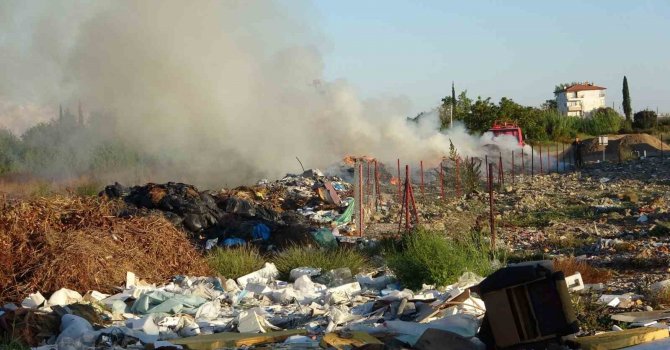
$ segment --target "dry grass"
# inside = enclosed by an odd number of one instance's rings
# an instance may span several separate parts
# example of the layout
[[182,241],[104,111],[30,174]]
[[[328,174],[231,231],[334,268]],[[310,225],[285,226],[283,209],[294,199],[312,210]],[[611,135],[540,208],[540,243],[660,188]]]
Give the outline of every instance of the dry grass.
[[649,292],[647,296],[649,301],[655,309],[667,309],[668,306],[670,306],[670,288],[662,288],[654,292]]
[[61,196],[52,196],[23,200],[0,199],[0,303],[22,300],[28,293],[38,291],[47,294],[64,287],[83,292],[94,289],[104,292],[112,292],[114,286],[121,285],[125,278],[126,271],[132,271],[142,278],[152,282],[161,282],[177,274],[188,274],[203,275],[212,273],[206,261],[189,242],[185,233],[177,229],[161,216],[134,217],[122,218],[116,216],[120,203],[93,197]]
[[29,174],[16,174],[12,175],[7,175],[0,177],[0,194],[15,198],[40,197],[49,196],[53,194],[97,195],[104,187],[104,183],[95,177],[83,176],[52,181],[36,177]]
[[605,283],[611,279],[613,273],[610,269],[596,268],[590,265],[585,261],[576,260],[573,256],[568,258],[557,259],[553,262],[555,270],[564,272],[563,273],[567,276],[574,274],[576,272],[580,272],[584,283]]

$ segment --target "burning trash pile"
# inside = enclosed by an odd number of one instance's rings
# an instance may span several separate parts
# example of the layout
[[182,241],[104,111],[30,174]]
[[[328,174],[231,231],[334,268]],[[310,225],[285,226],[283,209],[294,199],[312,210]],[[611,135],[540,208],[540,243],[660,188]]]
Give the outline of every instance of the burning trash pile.
[[150,184],[128,188],[117,183],[106,187],[100,194],[109,198],[121,198],[129,205],[123,215],[142,215],[152,211],[159,211],[175,225],[184,229],[197,244],[207,249],[217,246],[229,247],[251,243],[269,246],[284,246],[288,244],[317,243],[324,246],[336,244],[334,236],[353,232],[352,216],[355,205],[353,198],[349,198],[352,185],[335,176],[325,176],[320,170],[307,170],[302,175],[288,175],[277,181],[262,180],[255,186],[218,191],[200,191],[194,186],[181,183]]

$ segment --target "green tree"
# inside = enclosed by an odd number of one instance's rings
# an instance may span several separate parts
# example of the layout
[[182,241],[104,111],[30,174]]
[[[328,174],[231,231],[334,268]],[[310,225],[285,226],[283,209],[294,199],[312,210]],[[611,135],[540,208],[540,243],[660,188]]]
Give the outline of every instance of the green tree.
[[548,99],[541,105],[541,109],[546,110],[554,110],[558,109],[557,103],[556,99]]
[[627,78],[628,77],[624,76],[623,81],[623,89],[622,87],[623,100],[622,104],[626,120],[629,121],[631,120],[631,112],[632,114],[631,102]]
[[580,82],[576,82],[574,81],[570,83],[562,83],[555,86],[554,94],[558,94],[559,93],[568,87],[571,87],[569,86],[580,84]]
[[452,80],[452,108],[455,108],[456,99],[456,95],[455,90],[454,83]]
[[467,97],[467,90],[461,92],[455,100],[453,96],[447,96],[443,98],[440,110],[440,119],[442,122],[442,128],[449,128],[449,109],[453,107],[453,119],[463,121],[465,122],[469,113],[472,104],[472,100]]
[[498,104],[497,115],[498,119],[503,120],[510,120],[516,122],[518,122],[520,116],[522,111],[525,107],[517,103],[511,99],[503,96]]
[[591,135],[600,135],[613,133],[617,133],[622,127],[624,120],[614,109],[607,107],[599,108],[592,112],[590,116],[583,120],[581,131]]
[[479,96],[472,106],[469,113],[464,120],[466,126],[470,131],[482,133],[488,130],[496,119],[498,107],[492,102],[490,97],[483,99]]
[[2,174],[9,173],[16,170],[19,163],[21,151],[21,146],[19,138],[14,135],[10,130],[0,129],[0,175]]
[[634,118],[633,125],[635,128],[642,129],[648,129],[652,128],[656,125],[657,121],[657,115],[655,111],[649,110],[642,110],[644,111],[639,111],[634,114]]

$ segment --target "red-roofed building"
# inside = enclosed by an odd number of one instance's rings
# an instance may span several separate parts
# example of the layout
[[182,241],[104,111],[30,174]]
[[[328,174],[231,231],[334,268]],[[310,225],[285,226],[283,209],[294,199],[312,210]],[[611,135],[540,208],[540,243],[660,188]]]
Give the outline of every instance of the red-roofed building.
[[567,86],[562,89],[555,92],[556,96],[557,107],[562,114],[569,116],[575,116],[584,117],[590,115],[591,112],[599,108],[605,107],[605,92],[606,88],[594,85],[593,83],[586,82]]

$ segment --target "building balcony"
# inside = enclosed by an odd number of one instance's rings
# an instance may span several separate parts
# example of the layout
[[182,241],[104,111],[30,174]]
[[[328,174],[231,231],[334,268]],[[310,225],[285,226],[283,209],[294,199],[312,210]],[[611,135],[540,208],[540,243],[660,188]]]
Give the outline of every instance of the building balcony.
[[569,112],[573,112],[582,111],[582,106],[580,105],[576,105],[572,106],[568,106],[568,110]]

